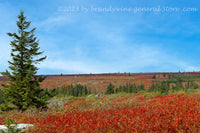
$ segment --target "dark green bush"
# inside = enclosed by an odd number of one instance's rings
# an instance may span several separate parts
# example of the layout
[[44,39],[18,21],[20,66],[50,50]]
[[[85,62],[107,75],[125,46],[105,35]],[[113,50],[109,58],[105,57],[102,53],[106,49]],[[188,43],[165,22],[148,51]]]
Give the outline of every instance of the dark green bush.
[[107,87],[105,95],[106,94],[114,94],[114,86],[111,82]]

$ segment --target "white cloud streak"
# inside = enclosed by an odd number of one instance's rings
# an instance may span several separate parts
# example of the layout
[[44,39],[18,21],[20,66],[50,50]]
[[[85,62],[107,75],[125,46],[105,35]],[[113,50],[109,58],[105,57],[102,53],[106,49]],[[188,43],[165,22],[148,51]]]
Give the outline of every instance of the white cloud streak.
[[73,15],[69,15],[65,14],[63,15],[55,14],[42,21],[40,21],[33,24],[38,26],[37,27],[38,29],[43,30],[47,32],[64,25],[70,24],[76,21],[77,17],[73,17]]
[[42,69],[61,70],[59,71],[65,72],[69,72],[84,73],[88,73],[97,72],[95,73],[101,72],[95,67],[97,66],[84,62],[79,61],[65,60],[59,59],[57,60],[48,60],[43,63],[40,65],[39,65],[41,68]]
[[[167,54],[165,50],[160,47],[155,47],[150,44],[126,44],[127,38],[124,33],[124,29],[112,27],[107,27],[107,25],[103,25],[98,22],[94,22],[88,24],[87,31],[90,33],[92,37],[98,40],[98,44],[93,45],[96,47],[97,45],[101,46],[97,49],[101,51],[96,51],[97,58],[91,57],[89,53],[88,57],[73,60],[73,56],[71,61],[69,56],[66,60],[65,55],[65,50],[61,50],[59,56],[57,56],[58,60],[52,56],[42,65],[42,69],[60,70],[66,72],[89,73],[96,73],[115,72],[119,72],[130,71],[134,72],[143,71],[143,68],[149,68],[153,67],[159,70],[177,70],[181,67],[183,71],[189,71],[195,68],[195,71],[197,68],[188,65],[184,65],[180,62],[186,62],[180,59],[172,54],[171,55]],[[80,48],[76,46],[75,50],[75,54],[78,54],[80,57],[84,51]]]
[[[39,31],[40,35],[44,37],[42,41],[43,42],[42,46],[43,48],[48,47],[45,52],[49,58],[38,66],[43,70],[48,69],[56,72],[60,71],[68,73],[94,73],[117,72],[131,71],[132,72],[142,72],[144,68],[149,68],[150,71],[152,66],[153,67],[159,70],[166,70],[170,71],[175,70],[179,68],[183,71],[188,71],[199,70],[200,67],[189,61],[185,60],[180,57],[176,57],[172,54],[168,54],[163,47],[159,47],[160,43],[154,44],[147,44],[139,42],[134,37],[130,38],[127,34],[130,29],[134,29],[133,34],[149,31],[149,32],[153,31],[158,34],[167,34],[169,33],[174,34],[178,33],[176,29],[171,30],[168,22],[161,27],[155,21],[155,25],[152,25],[153,22],[149,23],[148,25],[146,21],[142,21],[142,17],[138,19],[136,17],[134,22],[130,21],[123,25],[118,25],[114,22],[108,22],[107,19],[110,21],[116,20],[118,19],[112,19],[104,18],[105,16],[100,17],[90,16],[92,14],[57,14],[55,13],[50,16],[47,16],[45,20],[40,20],[37,22],[33,22]],[[63,45],[67,42],[62,42],[63,44],[59,44],[58,41],[63,39],[59,35],[63,33],[54,32],[55,29],[64,28],[59,30],[61,31],[68,30],[69,26],[73,32],[73,28],[82,29],[85,33],[80,34],[87,34],[86,38],[81,38],[82,40],[71,39],[77,41],[73,43],[78,45],[72,46],[69,50],[63,49]],[[0,46],[1,50],[0,55],[0,71],[4,71],[7,66],[7,62],[10,57],[9,39],[4,37],[0,37]],[[5,13],[8,13],[8,9],[0,9],[1,13],[0,14],[1,18],[5,18],[5,21],[15,23],[16,16],[12,15],[12,19]],[[2,31],[10,31],[9,25],[2,27]],[[48,32],[53,32],[54,38],[48,36]],[[194,26],[193,29],[195,28],[199,29],[199,26]],[[179,32],[182,32],[182,28],[179,27]],[[6,22],[0,21],[3,25]],[[66,53],[72,51],[69,55]],[[77,32],[77,36],[73,37],[76,38],[79,34]],[[91,46],[89,46],[90,43],[94,44]],[[123,24],[124,20],[119,24]],[[96,49],[99,51],[92,51]],[[1,4],[0,7],[4,7]],[[80,15],[85,15],[84,17]],[[191,28],[187,28],[190,30]],[[132,27],[129,29],[127,28]]]

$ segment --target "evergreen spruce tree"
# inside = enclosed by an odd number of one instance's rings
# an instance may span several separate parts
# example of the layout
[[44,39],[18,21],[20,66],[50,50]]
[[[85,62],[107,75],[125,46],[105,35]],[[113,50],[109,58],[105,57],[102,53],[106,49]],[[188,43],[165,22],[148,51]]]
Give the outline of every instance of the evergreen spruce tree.
[[89,86],[89,89],[88,94],[92,94],[91,88]]
[[18,110],[23,111],[24,111],[30,106],[36,106],[37,108],[44,107],[46,106],[47,96],[40,87],[39,82],[43,82],[44,78],[40,76],[36,76],[38,68],[35,65],[46,59],[46,56],[41,58],[37,57],[43,53],[39,51],[39,42],[35,36],[33,32],[37,29],[35,28],[29,30],[29,25],[30,27],[31,22],[26,21],[26,17],[25,17],[23,12],[21,11],[20,15],[18,17],[17,25],[18,29],[18,33],[7,33],[9,36],[13,38],[13,39],[10,44],[12,48],[11,53],[12,60],[8,61],[9,65],[10,73],[7,69],[6,72],[2,72],[1,74],[9,78],[9,84],[7,85],[2,85],[3,87],[3,92],[6,97],[5,96],[5,101],[9,103],[11,103],[17,106]]
[[181,77],[178,76],[176,80],[176,89],[179,90],[183,89],[183,86]]
[[88,93],[88,91],[86,85],[84,87],[84,95],[87,95]]
[[74,88],[72,84],[68,86],[68,90],[67,95],[73,95],[73,92]]
[[133,93],[134,89],[134,88],[133,84],[129,84],[129,93]]
[[169,83],[164,81],[161,82],[160,90],[161,94],[167,94],[170,88],[169,87]]
[[120,92],[124,91],[122,90],[122,86],[120,84],[119,88],[119,92]]
[[115,90],[115,93],[119,93],[119,89],[118,86]]
[[153,83],[148,90],[150,92],[156,91],[155,90],[155,84]]
[[139,91],[144,91],[145,89],[145,87],[143,83],[141,83],[141,85],[139,87]]
[[138,91],[137,85],[134,83],[133,86],[133,93],[137,93]]
[[111,82],[107,87],[105,95],[106,94],[114,94],[114,86]]

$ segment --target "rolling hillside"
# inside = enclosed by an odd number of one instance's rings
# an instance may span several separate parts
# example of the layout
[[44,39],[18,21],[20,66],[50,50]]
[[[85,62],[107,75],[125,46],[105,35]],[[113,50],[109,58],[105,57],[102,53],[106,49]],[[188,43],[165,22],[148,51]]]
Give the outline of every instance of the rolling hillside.
[[[168,72],[166,73],[163,72],[159,73],[115,73],[95,74],[83,74],[63,75],[43,75],[47,78],[41,83],[41,87],[44,88],[49,88],[54,89],[52,88],[60,87],[67,84],[74,84],[78,83],[84,85],[93,89],[96,89],[97,92],[101,90],[101,89],[105,89],[110,82],[114,84],[116,86],[123,85],[127,83],[134,83],[138,84],[142,83],[146,86],[144,87],[147,88],[153,83],[153,80],[155,82],[169,79],[170,77],[174,77],[178,75],[189,78],[193,80],[197,83],[200,84],[200,72],[192,72],[178,73],[174,73]],[[4,77],[1,76],[0,79],[0,83],[5,83],[9,80]]]

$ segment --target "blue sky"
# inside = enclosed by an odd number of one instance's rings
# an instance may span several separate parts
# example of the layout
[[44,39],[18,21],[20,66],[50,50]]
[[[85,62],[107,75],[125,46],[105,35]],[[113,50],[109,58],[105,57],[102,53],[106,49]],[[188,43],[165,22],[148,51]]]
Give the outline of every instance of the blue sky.
[[57,1],[53,0],[44,1],[38,0],[0,0],[0,22],[1,26],[0,35],[0,71],[5,71],[8,66],[7,60],[10,60],[10,53],[11,49],[9,45],[11,39],[7,36],[6,32],[17,32],[16,24],[17,16],[22,9],[30,22],[31,21],[31,28],[37,27],[35,34],[40,41],[40,50],[45,51],[44,55],[47,55],[47,59],[42,63],[38,65],[39,69],[38,74],[58,74],[62,73],[67,74],[78,73],[101,73],[124,72],[159,72],[196,71],[200,71],[200,5],[198,0],[121,0],[61,0]]

